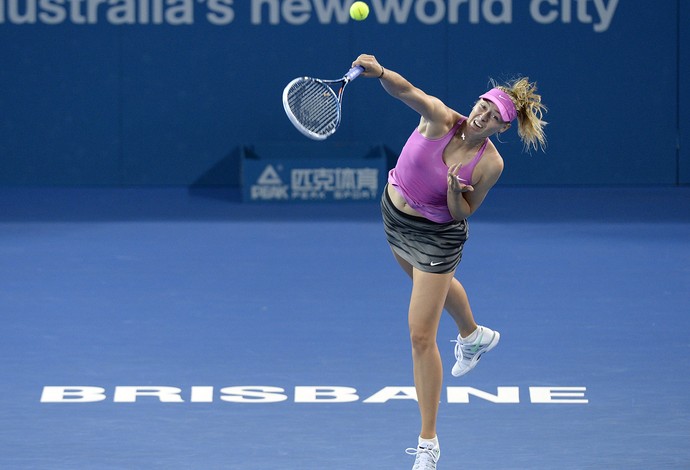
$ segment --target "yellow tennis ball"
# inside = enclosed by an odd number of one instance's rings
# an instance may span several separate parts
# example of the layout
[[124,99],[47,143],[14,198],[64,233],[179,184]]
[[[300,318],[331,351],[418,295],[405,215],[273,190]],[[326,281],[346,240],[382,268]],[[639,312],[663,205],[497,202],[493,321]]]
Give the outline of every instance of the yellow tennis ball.
[[350,10],[350,14],[351,18],[357,21],[361,21],[367,18],[369,11],[369,6],[365,2],[361,1],[356,1],[351,5]]

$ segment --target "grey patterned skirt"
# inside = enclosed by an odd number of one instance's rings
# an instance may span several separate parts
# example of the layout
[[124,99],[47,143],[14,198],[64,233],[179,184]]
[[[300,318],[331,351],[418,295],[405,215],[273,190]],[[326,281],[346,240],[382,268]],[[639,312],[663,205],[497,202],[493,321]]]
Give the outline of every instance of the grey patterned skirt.
[[401,211],[394,206],[385,187],[381,201],[382,216],[387,240],[393,251],[402,258],[421,271],[433,273],[446,273],[453,272],[461,260],[464,244],[468,237],[468,223],[466,219],[447,223],[437,223],[422,217],[412,216]]

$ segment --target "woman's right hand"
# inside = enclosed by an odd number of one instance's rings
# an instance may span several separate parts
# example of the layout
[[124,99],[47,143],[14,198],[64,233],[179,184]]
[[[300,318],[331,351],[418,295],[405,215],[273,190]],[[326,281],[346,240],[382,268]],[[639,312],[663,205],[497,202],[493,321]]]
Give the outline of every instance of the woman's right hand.
[[362,54],[352,63],[352,67],[359,65],[365,69],[361,76],[372,78],[377,78],[381,76],[383,68],[378,62],[375,56],[367,54]]

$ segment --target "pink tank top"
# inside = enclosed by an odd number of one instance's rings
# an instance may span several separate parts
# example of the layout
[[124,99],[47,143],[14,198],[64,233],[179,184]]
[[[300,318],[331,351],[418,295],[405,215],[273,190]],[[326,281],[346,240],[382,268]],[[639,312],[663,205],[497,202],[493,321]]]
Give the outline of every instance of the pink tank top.
[[[429,139],[425,137],[415,128],[402,150],[395,167],[389,172],[388,181],[403,197],[409,205],[429,220],[439,223],[446,223],[454,220],[447,207],[447,180],[448,168],[442,159],[444,150],[466,118],[463,118],[455,124],[445,136],[437,139]],[[458,174],[461,181],[466,184],[472,184],[472,175],[474,169],[481,158],[488,143],[488,137],[471,162],[462,166]]]

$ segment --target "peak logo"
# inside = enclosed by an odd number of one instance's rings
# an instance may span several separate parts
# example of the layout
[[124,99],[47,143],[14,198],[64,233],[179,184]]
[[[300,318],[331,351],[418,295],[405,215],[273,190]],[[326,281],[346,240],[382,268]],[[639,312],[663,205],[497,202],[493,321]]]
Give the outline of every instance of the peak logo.
[[[322,403],[335,404],[360,403],[367,404],[385,404],[395,400],[404,400],[417,401],[415,388],[408,386],[387,386],[364,398],[359,393],[356,388],[344,386],[295,386],[289,393],[285,388],[267,385],[222,387],[218,390],[213,386],[192,386],[187,389],[169,386],[116,386],[110,391],[98,386],[44,386],[41,396],[40,403],[92,403],[110,401],[117,403],[132,403],[142,401],[157,401],[161,403],[212,403],[216,401],[240,404],[259,404],[292,402],[317,404]],[[587,404],[586,387],[578,386],[529,386],[525,391],[516,386],[498,386],[495,391],[486,391],[471,387],[449,386],[446,390],[445,401],[450,404],[468,404],[472,401],[482,400],[493,404],[519,404],[524,400],[532,404]]]
[[[281,164],[272,159],[272,163],[251,158],[244,160],[243,169],[244,181],[255,183],[244,186],[244,196],[251,201],[339,201],[347,200],[354,201],[376,200],[378,196],[379,180],[381,175],[385,175],[378,167],[367,166],[372,162],[362,159],[339,160],[333,159],[326,160],[314,159],[285,159]],[[385,160],[380,159],[373,163],[385,166]]]
[[251,186],[251,200],[287,200],[289,197],[288,192],[289,186],[284,184],[278,173],[272,164],[267,165],[258,178],[255,184]]

